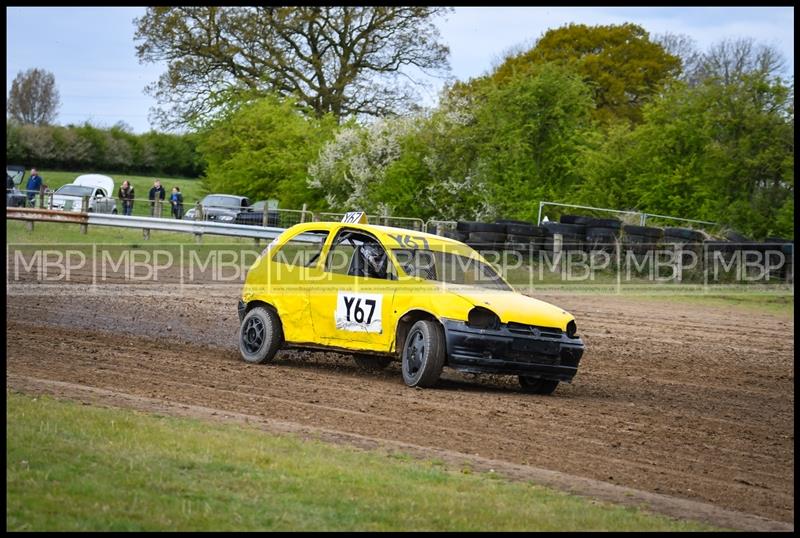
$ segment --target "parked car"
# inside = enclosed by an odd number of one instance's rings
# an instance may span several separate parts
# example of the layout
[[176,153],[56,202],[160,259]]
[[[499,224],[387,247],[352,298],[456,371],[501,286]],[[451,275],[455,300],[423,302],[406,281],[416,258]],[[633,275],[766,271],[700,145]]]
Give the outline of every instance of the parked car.
[[277,210],[266,209],[267,200],[263,200],[253,203],[249,210],[239,212],[234,220],[235,224],[255,225],[260,226],[264,225],[264,211],[267,210],[267,226],[279,227],[279,214]]
[[81,211],[83,197],[88,196],[88,212],[117,214],[118,212],[114,196],[114,180],[109,176],[97,174],[85,174],[77,177],[72,183],[61,186],[54,192],[52,206],[53,210],[76,211]]
[[238,305],[240,355],[245,362],[268,363],[281,348],[346,350],[352,353],[360,365],[378,369],[399,358],[404,382],[411,387],[430,387],[436,383],[444,366],[471,373],[516,374],[524,392],[551,394],[560,382],[572,382],[585,349],[573,316],[559,307],[516,292],[480,254],[464,243],[440,236],[396,228],[349,222],[313,222],[293,225],[274,240],[249,269]]
[[[203,209],[204,220],[233,223],[239,213],[250,211],[251,204],[249,198],[241,196],[222,194],[209,194],[202,199],[200,203]],[[183,218],[187,220],[195,220],[196,209],[193,207],[185,213]]]
[[26,207],[27,199],[24,193],[20,191],[18,187],[24,179],[25,173],[25,167],[20,165],[7,165],[7,192],[6,203],[7,207]]

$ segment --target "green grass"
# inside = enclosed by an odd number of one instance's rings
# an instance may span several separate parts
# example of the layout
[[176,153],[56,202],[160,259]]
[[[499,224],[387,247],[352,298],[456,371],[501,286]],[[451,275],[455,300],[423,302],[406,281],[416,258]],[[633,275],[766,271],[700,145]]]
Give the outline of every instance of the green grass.
[[[185,207],[202,198],[206,193],[202,187],[200,179],[177,177],[153,176],[140,176],[136,175],[91,171],[77,172],[46,170],[38,170],[44,181],[53,191],[65,184],[72,183],[79,175],[91,173],[98,173],[110,176],[114,179],[115,190],[119,188],[124,180],[128,180],[135,188],[136,199],[147,199],[149,189],[153,186],[154,181],[158,178],[169,195],[173,186],[179,187],[184,198]],[[26,173],[26,182],[29,175],[29,169]],[[24,184],[19,187],[25,188]],[[116,197],[116,192],[112,195]],[[136,204],[133,209],[137,209]]]
[[685,302],[700,305],[723,308],[733,308],[744,311],[757,311],[786,316],[792,315],[794,310],[794,301],[793,292],[747,291],[737,291],[690,294],[648,295],[636,296],[646,300],[659,300],[675,302]]
[[706,525],[656,516],[639,510],[598,503],[526,483],[510,482],[491,474],[448,471],[438,462],[427,462],[284,436],[269,435],[253,428],[94,407],[42,397],[36,398],[7,391],[7,530],[547,530],[714,530]]

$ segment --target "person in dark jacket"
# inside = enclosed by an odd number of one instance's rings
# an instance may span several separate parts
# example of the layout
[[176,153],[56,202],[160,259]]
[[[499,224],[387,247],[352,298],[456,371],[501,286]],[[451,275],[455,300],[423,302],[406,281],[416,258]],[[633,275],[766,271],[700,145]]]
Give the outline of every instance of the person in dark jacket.
[[161,211],[162,203],[165,199],[165,190],[158,179],[156,180],[153,187],[150,189],[148,197],[150,201],[151,208],[150,212],[151,216],[161,217]]
[[172,215],[177,219],[181,219],[183,215],[183,198],[181,193],[179,187],[175,186],[172,190],[170,201],[172,206]]
[[134,187],[126,179],[122,184],[118,191],[118,198],[121,202],[123,210],[123,215],[129,216],[132,215],[132,211],[134,199]]
[[42,177],[38,175],[38,172],[36,168],[31,168],[31,175],[28,180],[26,188],[27,192],[28,202],[31,207],[35,207],[35,198],[36,194],[40,191],[43,181]]

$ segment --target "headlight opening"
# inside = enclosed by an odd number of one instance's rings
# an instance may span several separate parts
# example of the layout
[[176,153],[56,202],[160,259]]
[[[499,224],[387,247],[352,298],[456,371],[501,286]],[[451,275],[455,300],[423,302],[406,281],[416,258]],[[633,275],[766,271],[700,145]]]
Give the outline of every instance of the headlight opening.
[[498,329],[500,325],[500,319],[494,312],[482,307],[476,307],[469,311],[467,323],[470,327],[482,329]]

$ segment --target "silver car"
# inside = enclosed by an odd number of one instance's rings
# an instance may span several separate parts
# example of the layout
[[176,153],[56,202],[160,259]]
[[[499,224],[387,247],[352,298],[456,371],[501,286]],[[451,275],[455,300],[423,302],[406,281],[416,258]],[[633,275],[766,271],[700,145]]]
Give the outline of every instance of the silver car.
[[97,174],[86,174],[77,177],[71,184],[64,185],[54,192],[52,206],[53,210],[76,211],[81,211],[83,197],[88,197],[88,212],[117,214],[116,200],[113,198],[114,180],[108,176]]

